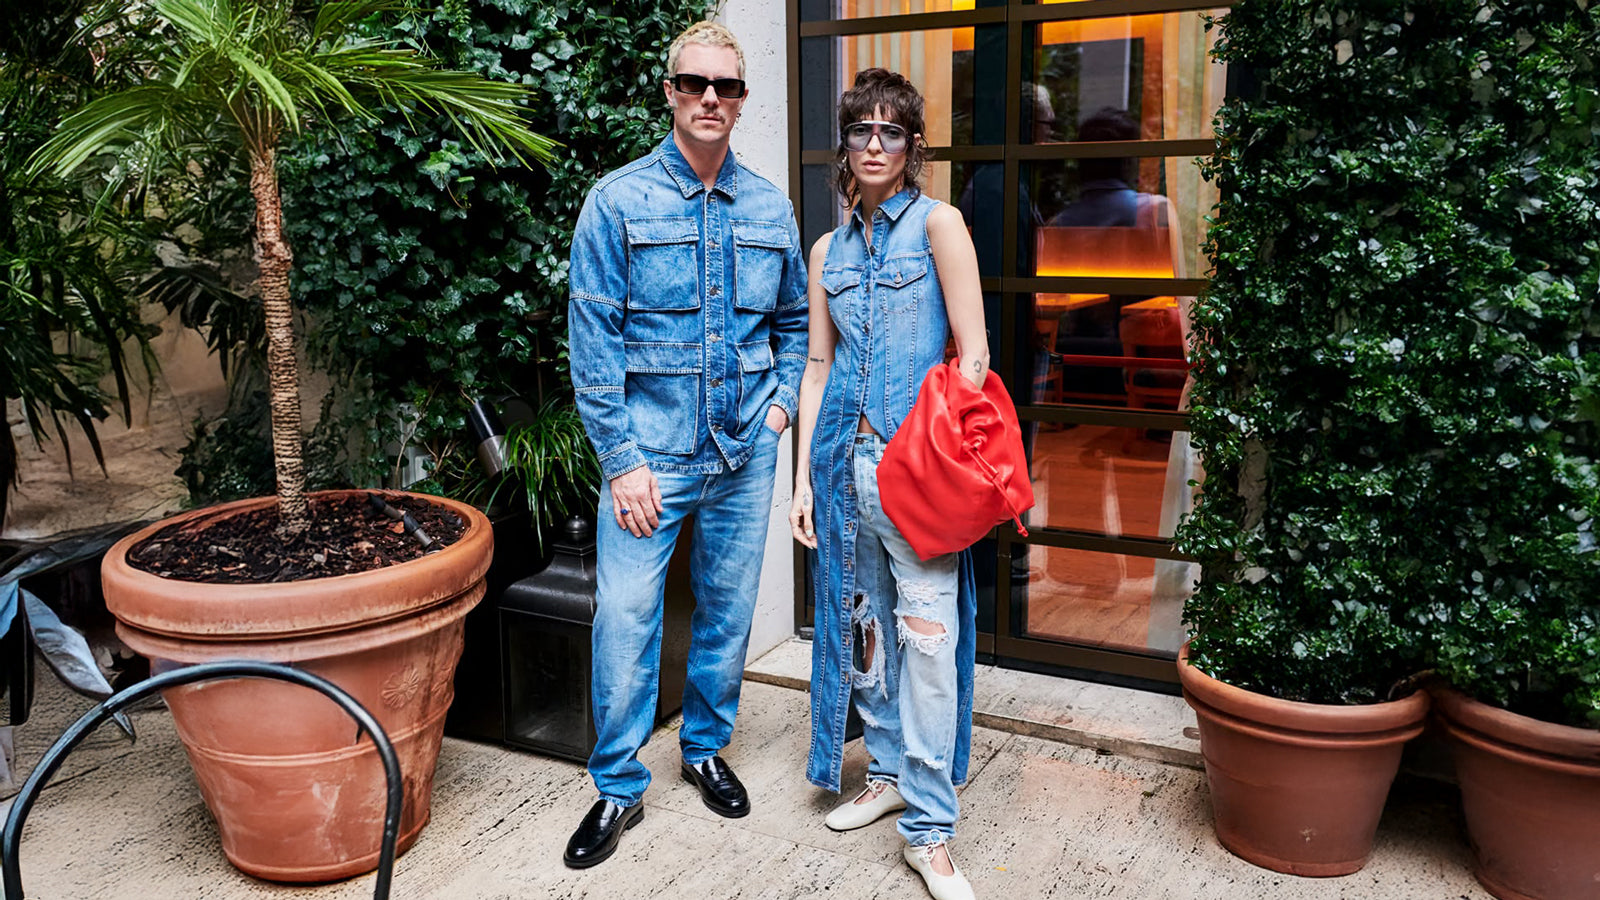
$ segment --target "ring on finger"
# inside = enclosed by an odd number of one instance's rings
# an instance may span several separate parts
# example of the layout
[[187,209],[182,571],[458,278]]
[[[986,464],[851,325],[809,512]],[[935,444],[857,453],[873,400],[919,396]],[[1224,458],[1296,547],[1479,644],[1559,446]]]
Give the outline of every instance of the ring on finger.
[[627,516],[631,514],[631,510],[627,507],[622,507],[620,510],[621,515]]

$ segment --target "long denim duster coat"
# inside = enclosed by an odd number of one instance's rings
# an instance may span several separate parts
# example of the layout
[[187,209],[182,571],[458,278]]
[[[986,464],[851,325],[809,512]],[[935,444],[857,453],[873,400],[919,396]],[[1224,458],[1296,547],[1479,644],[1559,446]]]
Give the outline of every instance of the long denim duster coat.
[[[939,202],[906,190],[882,203],[868,226],[856,211],[833,234],[820,279],[839,338],[813,438],[811,480],[817,503],[814,514],[819,543],[813,570],[815,621],[813,649],[812,734],[807,776],[814,785],[839,791],[845,728],[853,682],[851,599],[855,593],[854,562],[857,521],[851,446],[862,415],[885,440],[891,440],[911,409],[927,371],[943,363],[950,331],[944,300],[926,230],[927,217]],[[975,587],[970,552],[960,553],[957,634],[958,704],[956,745],[951,771],[953,784],[965,783],[970,749],[975,637]],[[873,228],[870,251],[863,228]]]

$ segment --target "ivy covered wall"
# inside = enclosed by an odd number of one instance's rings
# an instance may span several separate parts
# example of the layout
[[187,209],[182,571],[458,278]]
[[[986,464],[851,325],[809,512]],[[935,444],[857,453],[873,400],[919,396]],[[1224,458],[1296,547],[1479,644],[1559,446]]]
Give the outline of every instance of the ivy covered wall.
[[452,474],[470,470],[464,415],[469,398],[556,391],[564,384],[566,273],[570,237],[585,194],[601,174],[645,153],[665,135],[671,123],[661,91],[666,49],[673,37],[716,5],[706,0],[596,4],[518,0],[459,0],[412,24],[403,39],[428,46],[450,64],[538,86],[533,128],[562,142],[558,163],[548,171],[504,165],[497,168],[436,126],[412,137],[396,123],[313,136],[298,146],[285,166],[286,208],[297,258],[296,297],[318,322],[317,345],[351,396],[364,397],[347,418],[351,427],[374,426],[368,449],[377,454],[399,431],[397,404],[409,403],[419,414],[412,440],[442,460],[438,490],[453,491]]

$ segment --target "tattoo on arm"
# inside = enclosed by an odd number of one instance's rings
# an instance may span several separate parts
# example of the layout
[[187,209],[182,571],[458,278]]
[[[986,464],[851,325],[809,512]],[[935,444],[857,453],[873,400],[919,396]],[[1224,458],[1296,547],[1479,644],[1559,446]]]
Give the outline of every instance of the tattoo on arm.
[[820,363],[824,363],[828,361],[824,359],[817,357],[808,357],[809,361]]

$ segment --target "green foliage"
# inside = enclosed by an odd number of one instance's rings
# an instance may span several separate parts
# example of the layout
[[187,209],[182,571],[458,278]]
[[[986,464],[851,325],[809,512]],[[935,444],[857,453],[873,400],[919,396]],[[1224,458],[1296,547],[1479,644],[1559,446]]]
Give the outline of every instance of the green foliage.
[[1207,464],[1202,497],[1177,542],[1204,564],[1204,577],[1188,608],[1195,663],[1223,680],[1279,697],[1322,702],[1382,700],[1396,682],[1430,664],[1482,699],[1542,717],[1600,724],[1600,559],[1592,532],[1600,495],[1595,459],[1600,365],[1600,179],[1596,172],[1600,7],[1586,2],[1449,0],[1241,0],[1223,20],[1218,57],[1259,80],[1259,96],[1229,99],[1218,120],[1219,151],[1206,167],[1223,196],[1209,241],[1216,275],[1195,309],[1194,443]]
[[661,89],[667,45],[682,28],[708,13],[708,0],[593,4],[518,0],[465,0],[410,24],[405,38],[466,69],[535,87],[540,97],[532,112],[534,128],[558,138],[565,147],[547,171],[497,169],[438,124],[417,119],[418,132],[410,135],[395,116],[376,126],[308,136],[284,161],[286,201],[299,268],[294,286],[299,300],[321,321],[320,349],[348,364],[371,389],[376,428],[369,445],[379,449],[397,438],[391,416],[376,414],[408,402],[420,412],[416,439],[437,461],[438,488],[457,495],[466,491],[472,448],[464,438],[465,409],[473,398],[545,394],[564,380],[566,271],[571,236],[585,193],[601,174],[645,153],[666,134],[670,121]]
[[[275,489],[275,469],[272,454],[270,413],[264,381],[265,369],[252,366],[238,370],[230,381],[230,395],[226,411],[220,416],[195,418],[188,443],[180,450],[181,462],[176,472],[188,490],[187,506],[198,507],[272,494]],[[354,472],[349,469],[351,455],[346,444],[350,420],[332,407],[333,397],[326,397],[319,420],[304,444],[307,490],[320,490],[376,481],[370,472]]]
[[565,397],[551,397],[538,407],[530,418],[508,425],[505,436],[505,473],[494,479],[488,478],[475,460],[449,456],[432,474],[436,487],[451,484],[461,499],[487,507],[502,505],[528,509],[535,540],[541,543],[546,525],[559,526],[572,515],[593,516],[603,471],[575,406]]
[[[118,22],[116,11],[84,0],[71,3],[8,6],[6,26],[0,34],[0,205],[0,382],[5,400],[17,400],[26,425],[35,441],[58,435],[67,449],[67,423],[82,429],[97,457],[101,456],[94,422],[105,419],[114,397],[128,419],[130,361],[123,354],[123,341],[133,339],[142,351],[150,330],[142,323],[133,288],[135,279],[153,260],[138,209],[126,203],[105,202],[93,188],[27,173],[27,159],[46,139],[63,112],[124,79],[119,42],[103,40],[94,59],[81,39],[85,29]],[[0,438],[0,520],[4,519],[9,491],[17,476],[15,447],[9,421]],[[108,373],[114,378],[115,395],[100,390],[99,380]]]

